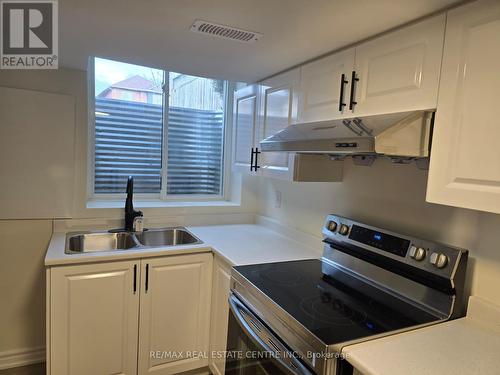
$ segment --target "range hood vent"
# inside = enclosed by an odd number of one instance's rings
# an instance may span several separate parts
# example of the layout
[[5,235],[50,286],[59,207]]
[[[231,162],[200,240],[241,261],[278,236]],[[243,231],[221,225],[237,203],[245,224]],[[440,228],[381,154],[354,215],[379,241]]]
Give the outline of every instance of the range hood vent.
[[251,43],[255,42],[260,39],[263,35],[259,33],[245,30],[201,20],[196,20],[191,27],[191,31],[205,34],[221,38],[233,40],[246,43]]
[[315,154],[326,154],[339,158],[351,155],[372,156],[388,156],[394,159],[414,159],[425,158],[429,156],[431,134],[434,116],[434,111],[414,111],[399,113],[316,122],[293,124],[260,142],[262,152],[275,152],[279,151]]

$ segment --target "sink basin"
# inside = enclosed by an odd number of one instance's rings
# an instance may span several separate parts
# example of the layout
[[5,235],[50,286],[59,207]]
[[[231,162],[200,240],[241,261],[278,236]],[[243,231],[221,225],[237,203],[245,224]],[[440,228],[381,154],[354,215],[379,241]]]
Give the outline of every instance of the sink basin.
[[66,250],[71,253],[94,252],[102,251],[125,250],[133,248],[138,246],[138,243],[134,235],[130,233],[125,232],[123,233],[88,233],[68,236],[67,239]]
[[126,232],[108,233],[110,232],[71,233],[66,235],[66,246],[65,253],[72,254],[92,252],[99,252],[120,250],[137,249],[166,246],[171,246],[193,244],[198,244],[202,243],[201,241],[184,228],[164,228],[147,230],[141,233]]
[[153,247],[158,246],[170,246],[201,243],[201,241],[186,230],[182,228],[169,228],[167,229],[154,229],[143,232],[140,234],[136,234],[137,240],[144,246],[149,246]]

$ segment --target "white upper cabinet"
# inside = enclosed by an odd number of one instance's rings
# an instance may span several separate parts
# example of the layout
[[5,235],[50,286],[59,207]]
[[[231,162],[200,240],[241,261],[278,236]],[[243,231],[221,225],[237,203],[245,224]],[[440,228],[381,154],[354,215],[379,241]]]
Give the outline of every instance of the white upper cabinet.
[[119,374],[124,375],[135,375],[137,368],[137,348],[139,309],[139,292],[137,288],[138,267],[139,261],[122,261],[97,264],[55,267],[51,270],[50,283],[49,333],[50,342],[48,374],[57,375]]
[[[235,92],[234,116],[233,170],[293,181],[341,181],[341,163],[334,165],[320,155],[304,155],[282,152],[261,152],[259,142],[293,123],[311,122],[436,108],[442,58],[446,15],[441,14],[389,33],[346,50],[338,52],[268,79],[257,85],[248,86]],[[321,169],[321,173],[309,173]]]
[[356,47],[355,68],[355,75],[358,80],[353,83],[352,74],[347,78],[354,89],[348,101],[348,110],[352,109],[352,115],[360,116],[436,108],[443,44],[445,21],[445,14],[437,16],[361,44]]
[[355,50],[356,49],[352,48],[304,65],[300,68],[301,78],[298,116],[300,122],[305,122],[326,120],[340,118],[349,116],[348,106],[348,102],[350,91],[350,76],[354,68]]
[[500,2],[496,0],[475,2],[450,11],[448,17],[438,104],[435,122],[427,194],[427,201],[455,206],[500,213],[500,128],[498,124],[500,116],[499,94],[500,82]]
[[[299,69],[294,69],[264,81],[260,83],[261,87],[261,97],[260,116],[258,136],[259,141],[275,134],[289,125],[297,121],[297,103],[298,97],[297,92],[300,79],[300,73]],[[283,152],[267,152],[258,154],[258,163],[260,167],[260,173],[265,176],[290,180],[293,178],[293,172],[294,154]],[[259,145],[255,146],[260,149]]]
[[296,92],[298,86],[300,74],[298,68],[271,78],[258,85],[247,86],[237,91],[234,96],[234,129],[232,167],[233,171],[293,181],[314,182],[336,182],[342,180],[342,162],[330,160],[326,155],[301,155],[284,152],[261,152],[260,141],[276,133],[297,120],[297,103],[298,99]]
[[246,173],[250,173],[251,162],[254,156],[253,152],[256,140],[256,134],[258,123],[260,92],[259,94],[260,87],[257,85],[249,85],[235,92],[234,96],[233,117],[233,141],[232,166],[233,171]]
[[440,15],[382,36],[349,49],[328,56],[302,66],[298,113],[298,122],[306,122],[416,110],[436,108],[445,23],[445,15]]

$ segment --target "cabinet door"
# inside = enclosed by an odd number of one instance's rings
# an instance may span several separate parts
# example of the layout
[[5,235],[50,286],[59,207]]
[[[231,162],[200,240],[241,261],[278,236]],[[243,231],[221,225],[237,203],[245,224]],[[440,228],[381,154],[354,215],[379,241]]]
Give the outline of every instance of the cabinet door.
[[138,375],[153,374],[165,375],[177,373],[203,367],[208,365],[209,333],[211,290],[212,256],[211,252],[202,254],[184,255],[142,260],[140,320],[139,339],[139,360]]
[[[340,101],[347,103],[349,95],[350,82],[342,83],[342,75],[343,73],[346,81],[350,81],[349,77],[354,67],[355,48],[346,50],[307,64],[300,68],[300,91],[298,116],[300,122],[318,121],[342,118],[348,116],[347,106],[343,106],[341,112],[339,108]],[[341,85],[344,89],[341,100]]]
[[251,159],[251,152],[256,142],[255,135],[258,124],[259,98],[259,85],[252,85],[243,88],[235,92],[234,96],[233,137],[233,171],[244,173],[250,173]]
[[445,23],[445,15],[443,14],[404,28],[360,45],[356,47],[355,71],[359,81],[355,83],[353,95],[356,104],[352,113],[356,116],[377,114],[436,108]]
[[100,264],[54,267],[51,271],[50,320],[50,375],[124,374],[136,374],[137,364],[137,347],[139,296],[139,291],[134,292],[134,280],[139,270],[139,263],[134,261],[123,261]]
[[448,17],[438,105],[434,129],[427,193],[427,201],[455,206],[500,213],[500,128],[497,123],[500,116],[499,96],[500,78],[500,3],[496,1],[479,1],[450,11]]
[[[261,87],[261,106],[258,137],[259,141],[275,134],[297,120],[297,102],[298,98],[297,91],[300,80],[300,72],[298,68],[267,80],[260,83]],[[260,167],[260,173],[265,176],[289,180],[293,179],[294,154],[283,152],[266,152],[259,154],[258,163]]]
[[223,260],[216,258],[214,262],[212,305],[210,336],[210,353],[212,354],[210,358],[210,368],[213,374],[218,375],[223,375],[225,372],[225,358],[220,355],[226,350],[229,306],[228,302],[230,287],[230,265],[226,264]]

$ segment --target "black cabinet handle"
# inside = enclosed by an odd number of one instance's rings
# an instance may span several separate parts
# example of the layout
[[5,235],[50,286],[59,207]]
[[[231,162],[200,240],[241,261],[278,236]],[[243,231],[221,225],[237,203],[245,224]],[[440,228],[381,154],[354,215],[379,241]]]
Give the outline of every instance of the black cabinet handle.
[[148,292],[149,280],[149,264],[146,264],[146,270],[145,268],[146,273],[145,278],[145,290],[146,294]]
[[346,103],[344,103],[344,88],[347,83],[348,85],[348,81],[345,78],[345,74],[342,74],[341,77],[340,89],[339,108],[339,112],[341,112],[343,111],[343,107],[346,106]]
[[134,265],[134,269],[133,284],[133,293],[136,294],[137,288],[137,265]]
[[250,171],[253,171],[254,163],[254,148],[252,148],[251,151],[251,158],[250,167]]
[[257,147],[255,150],[255,161],[254,170],[256,171],[261,167],[258,164],[258,155],[261,153]]
[[356,77],[356,71],[352,71],[351,83],[350,102],[349,106],[349,110],[353,110],[355,104],[356,106],[357,102],[357,101],[353,100],[355,99],[355,94],[356,82],[360,81],[358,80],[360,79]]
[[258,164],[258,154],[260,154],[261,153],[258,148],[252,148],[251,152],[251,156],[250,171],[257,171],[260,167]]

